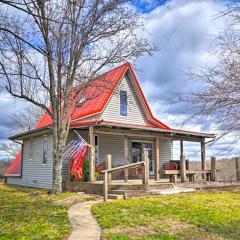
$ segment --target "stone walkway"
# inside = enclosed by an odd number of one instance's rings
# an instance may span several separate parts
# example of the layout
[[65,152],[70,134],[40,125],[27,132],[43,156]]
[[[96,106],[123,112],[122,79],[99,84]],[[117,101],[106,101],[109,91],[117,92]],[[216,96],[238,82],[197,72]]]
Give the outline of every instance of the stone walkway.
[[81,202],[73,205],[69,208],[68,213],[68,217],[70,222],[73,229],[71,234],[69,238],[69,240],[99,240],[101,235],[101,230],[96,220],[92,215],[90,210],[92,205],[93,205],[99,202],[97,201],[89,201],[85,202]]

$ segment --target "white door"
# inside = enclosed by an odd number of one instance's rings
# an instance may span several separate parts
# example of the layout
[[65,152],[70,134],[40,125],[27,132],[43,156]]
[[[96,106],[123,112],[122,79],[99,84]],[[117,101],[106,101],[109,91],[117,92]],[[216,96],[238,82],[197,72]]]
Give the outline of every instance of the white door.
[[152,152],[153,148],[153,143],[151,142],[143,142],[142,147],[143,149],[143,153],[146,153],[148,155],[149,161],[149,175],[154,175],[154,162],[152,153],[153,151]]

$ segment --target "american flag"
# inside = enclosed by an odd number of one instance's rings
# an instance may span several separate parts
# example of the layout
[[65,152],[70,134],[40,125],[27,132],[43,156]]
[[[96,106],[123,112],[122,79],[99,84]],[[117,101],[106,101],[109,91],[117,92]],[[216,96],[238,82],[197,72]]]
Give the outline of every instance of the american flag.
[[83,163],[86,156],[89,144],[75,131],[75,132],[77,135],[77,139],[75,140],[70,141],[65,147],[63,157],[62,155],[62,160],[67,159],[70,161],[72,161],[71,172],[77,180],[81,179],[83,177],[83,173],[82,171],[83,167]]

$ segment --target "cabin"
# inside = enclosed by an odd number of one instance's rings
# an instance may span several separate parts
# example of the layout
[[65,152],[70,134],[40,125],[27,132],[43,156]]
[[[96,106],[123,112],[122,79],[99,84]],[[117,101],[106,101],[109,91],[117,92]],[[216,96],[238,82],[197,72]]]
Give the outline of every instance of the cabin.
[[[62,162],[62,171],[64,187],[76,190],[96,189],[92,186],[98,186],[103,184],[105,174],[110,182],[118,181],[127,182],[136,181],[141,179],[146,185],[151,181],[157,182],[166,181],[175,182],[181,180],[182,182],[194,180],[194,174],[187,169],[188,164],[184,156],[183,141],[200,142],[202,169],[203,178],[210,176],[211,171],[206,169],[205,154],[205,145],[207,141],[215,138],[214,134],[186,131],[172,128],[153,116],[153,115],[132,67],[128,62],[96,78],[91,86],[91,92],[98,92],[95,97],[79,105],[73,115],[69,134],[67,142],[76,139],[78,132],[90,145],[87,156],[90,168],[90,176],[88,185],[79,181],[71,181],[69,176],[70,160],[66,160]],[[53,150],[51,120],[47,114],[44,114],[34,129],[13,136],[9,139],[22,143],[22,150],[18,155],[5,174],[6,182],[10,184],[50,189],[52,188],[53,180],[53,165],[52,152]],[[173,142],[178,140],[181,147],[178,161],[173,161]],[[103,175],[96,179],[96,167],[101,167]]]

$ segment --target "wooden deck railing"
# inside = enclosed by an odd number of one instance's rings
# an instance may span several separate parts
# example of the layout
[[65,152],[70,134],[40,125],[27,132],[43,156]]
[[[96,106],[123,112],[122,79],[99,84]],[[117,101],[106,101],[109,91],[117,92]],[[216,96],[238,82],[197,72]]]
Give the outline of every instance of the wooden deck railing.
[[149,174],[149,160],[147,155],[145,154],[143,154],[143,159],[144,161],[139,162],[125,165],[116,167],[115,168],[111,168],[111,155],[107,155],[106,158],[106,163],[107,169],[100,172],[104,175],[103,180],[103,192],[104,200],[105,202],[108,198],[108,184],[110,183],[111,179],[111,174],[115,172],[124,171],[142,166],[142,182],[145,186],[146,185],[148,184]]

